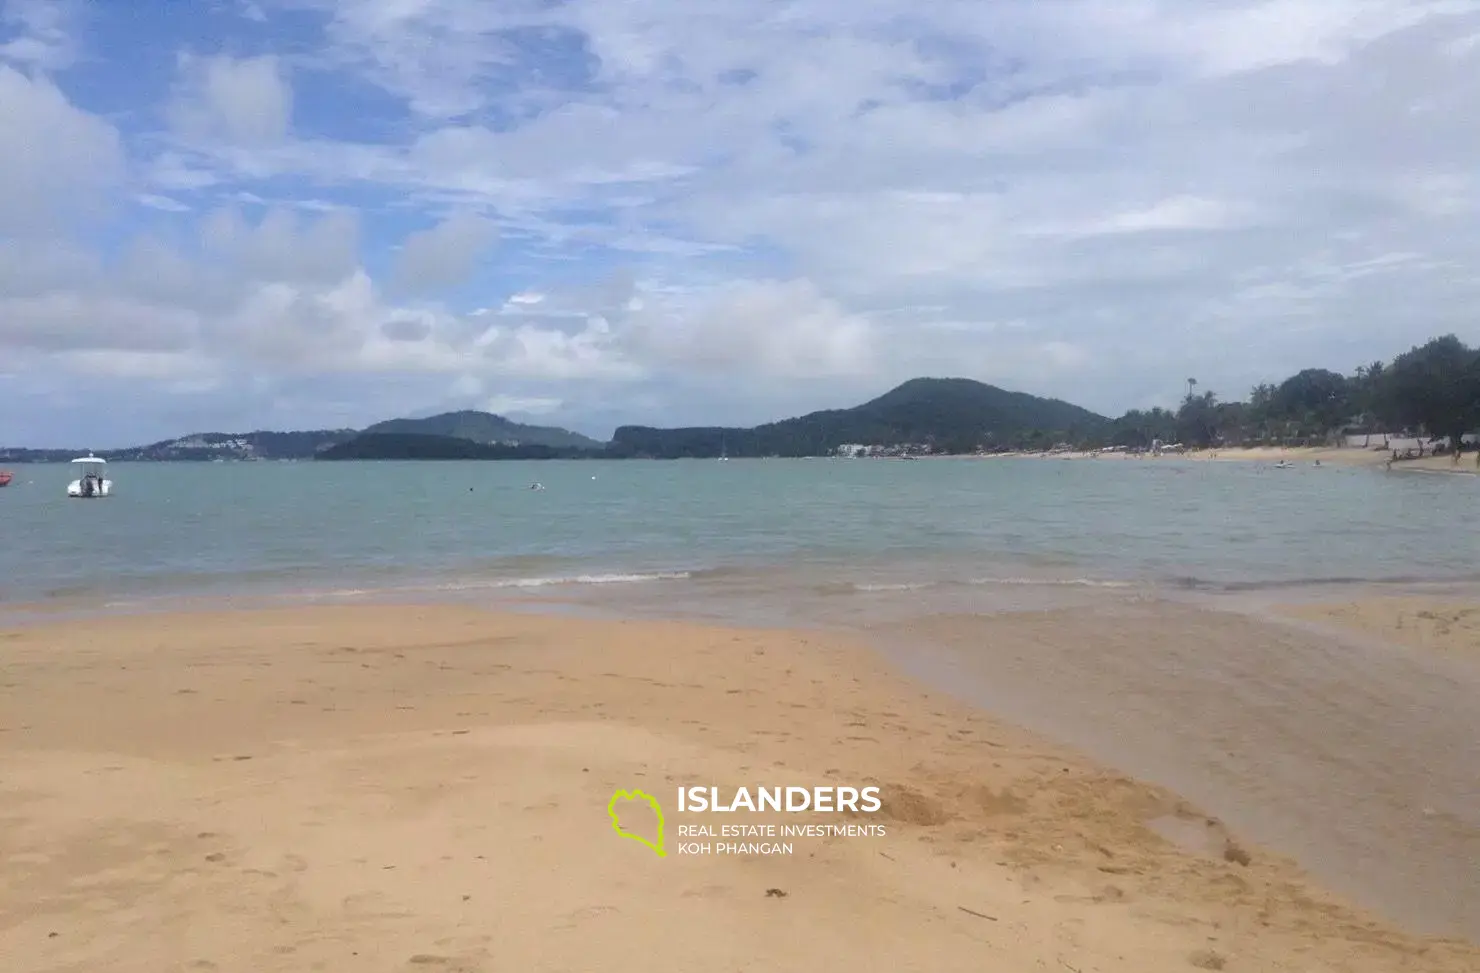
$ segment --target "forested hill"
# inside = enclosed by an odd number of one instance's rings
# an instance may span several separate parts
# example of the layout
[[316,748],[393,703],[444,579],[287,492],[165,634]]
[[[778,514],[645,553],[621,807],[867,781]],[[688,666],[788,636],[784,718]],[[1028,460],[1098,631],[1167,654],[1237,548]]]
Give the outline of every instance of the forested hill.
[[534,443],[517,444],[479,443],[466,438],[412,433],[366,433],[319,452],[315,458],[322,461],[343,460],[538,460],[568,458],[589,458],[601,455],[598,451],[580,449],[575,447],[557,447]]
[[379,422],[363,430],[365,435],[408,434],[456,438],[483,444],[538,445],[559,448],[600,449],[603,444],[580,434],[561,428],[521,424],[492,413],[464,410],[421,418],[399,418]]
[[996,443],[1018,443],[1026,438],[1049,445],[1061,438],[1079,439],[1106,428],[1111,420],[1069,403],[1006,390],[973,380],[956,378],[922,378],[910,380],[878,398],[852,408],[822,411],[750,428],[700,427],[664,429],[639,426],[618,427],[607,449],[608,456],[662,458],[732,456],[803,456],[828,454],[843,444],[933,444],[938,450],[967,452]]

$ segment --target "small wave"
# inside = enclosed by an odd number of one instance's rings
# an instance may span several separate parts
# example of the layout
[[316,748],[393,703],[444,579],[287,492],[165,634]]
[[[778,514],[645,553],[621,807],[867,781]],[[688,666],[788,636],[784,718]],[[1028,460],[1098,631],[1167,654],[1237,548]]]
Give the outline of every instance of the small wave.
[[917,591],[936,587],[939,582],[900,582],[894,583],[884,582],[872,583],[841,581],[826,581],[810,585],[810,590],[815,594],[825,596],[849,596],[861,594]]
[[[466,587],[517,588],[529,588],[559,585],[586,584],[621,584],[690,579],[691,575],[687,570],[672,572],[591,574],[493,580],[485,583],[468,583]],[[439,590],[450,590],[448,586],[439,586]]]
[[376,594],[379,589],[353,588],[316,591],[285,593],[277,596],[282,599],[311,601],[325,599],[363,597]]
[[945,579],[929,581],[897,582],[836,582],[819,585],[815,589],[822,594],[857,594],[917,591],[954,586],[1042,586],[1053,587],[1066,586],[1121,589],[1136,587],[1132,582],[1085,578],[984,577],[967,579]]
[[1053,579],[1018,577],[995,578],[990,577],[972,579],[966,583],[973,585],[1010,585],[1033,586],[1068,586],[1121,589],[1135,587],[1134,582],[1086,578],[1065,578]]
[[1327,587],[1394,586],[1464,584],[1480,581],[1480,575],[1469,574],[1450,576],[1397,575],[1367,577],[1335,576],[1262,580],[1218,581],[1189,576],[1174,577],[1162,582],[1170,587],[1193,591],[1207,591],[1233,593],[1292,590],[1304,588]]
[[420,584],[338,588],[284,594],[280,596],[292,600],[312,601],[432,593],[474,592],[484,590],[536,588],[565,585],[591,585],[637,583],[689,579],[690,572],[586,574],[563,576],[540,576],[516,578],[493,578]]

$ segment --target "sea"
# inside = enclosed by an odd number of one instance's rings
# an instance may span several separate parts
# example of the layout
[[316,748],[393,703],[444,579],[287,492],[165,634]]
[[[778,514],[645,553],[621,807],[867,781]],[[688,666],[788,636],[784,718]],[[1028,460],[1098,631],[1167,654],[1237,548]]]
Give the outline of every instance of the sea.
[[116,606],[189,596],[285,596],[326,599],[403,594],[495,599],[511,593],[571,599],[582,589],[620,589],[625,600],[658,597],[664,604],[803,617],[868,610],[873,595],[908,592],[909,602],[984,607],[1030,603],[1058,589],[1250,590],[1363,583],[1472,581],[1480,578],[1480,536],[1472,527],[1480,477],[1400,474],[1330,465],[1277,469],[1262,464],[1184,460],[930,459],[821,459],[652,461],[116,463],[108,467],[116,495],[93,503],[66,498],[67,465],[23,465],[0,495],[0,603],[101,602]]
[[[205,606],[447,600],[505,609],[631,617],[680,617],[764,626],[844,628],[870,640],[912,676],[1136,776],[1167,786],[1222,820],[1244,841],[1294,857],[1331,888],[1418,931],[1480,939],[1480,665],[1434,653],[1247,625],[1268,605],[1304,600],[1352,601],[1378,593],[1480,593],[1480,477],[1303,463],[1291,467],[1164,457],[1146,460],[1010,458],[480,462],[278,462],[109,464],[115,495],[90,503],[66,498],[67,465],[23,465],[0,495],[0,619]],[[1066,607],[1045,629],[973,627],[983,616]]]

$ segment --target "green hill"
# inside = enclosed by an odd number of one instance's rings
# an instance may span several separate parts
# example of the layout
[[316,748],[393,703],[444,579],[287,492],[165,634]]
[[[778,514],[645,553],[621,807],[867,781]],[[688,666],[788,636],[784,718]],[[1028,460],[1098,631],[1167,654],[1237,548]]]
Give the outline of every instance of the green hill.
[[605,444],[562,428],[525,425],[511,421],[499,415],[477,411],[465,410],[440,414],[424,418],[402,418],[387,420],[367,427],[362,433],[368,435],[391,434],[409,434],[457,438],[483,444],[538,445],[558,448],[599,449]]
[[514,445],[478,443],[466,438],[416,433],[367,433],[320,451],[315,458],[321,460],[513,460],[580,458],[599,455],[599,452],[572,447],[558,447],[532,443]]
[[853,408],[821,411],[751,428],[698,427],[667,429],[626,425],[617,429],[607,449],[608,456],[666,458],[719,456],[723,451],[733,456],[801,456],[829,454],[842,444],[928,444],[945,451],[966,452],[981,447],[1032,444],[1050,445],[1059,438],[1075,438],[1107,426],[1109,420],[1085,409],[1059,400],[1008,391],[967,378],[920,378],[909,381],[875,399]]

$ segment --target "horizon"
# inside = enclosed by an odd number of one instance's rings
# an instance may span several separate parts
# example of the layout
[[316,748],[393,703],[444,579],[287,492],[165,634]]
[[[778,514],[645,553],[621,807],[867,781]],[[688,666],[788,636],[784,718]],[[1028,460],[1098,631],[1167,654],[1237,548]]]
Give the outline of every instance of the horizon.
[[0,444],[91,442],[110,450],[207,431],[363,428],[382,419],[472,409],[607,440],[618,425],[748,426],[865,401],[915,376],[947,373],[1117,416],[1133,408],[1177,407],[1188,375],[1226,400],[1310,366],[1344,373],[1447,332],[1476,344],[1475,280],[1455,271],[1479,258],[1480,0],[1171,4],[1074,0],[1066,4],[807,0],[776,4],[508,0],[220,0],[198,5],[0,0],[0,430]]

